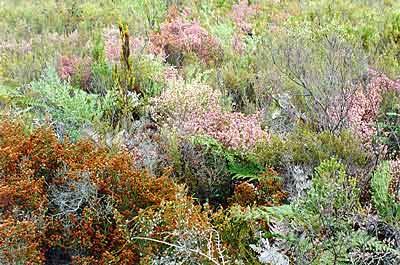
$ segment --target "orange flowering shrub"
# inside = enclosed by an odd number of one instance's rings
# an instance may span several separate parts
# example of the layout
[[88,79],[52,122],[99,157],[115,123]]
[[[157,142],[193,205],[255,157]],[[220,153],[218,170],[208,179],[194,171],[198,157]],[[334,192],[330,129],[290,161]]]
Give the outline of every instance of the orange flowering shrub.
[[[179,226],[176,217],[190,221],[190,227],[201,227],[208,222],[207,216],[202,214],[185,195],[181,187],[174,184],[168,176],[155,177],[134,168],[134,157],[126,152],[112,153],[87,141],[83,141],[73,144],[67,141],[59,143],[53,132],[47,128],[39,128],[29,135],[24,133],[22,124],[5,121],[0,124],[0,209],[0,263],[40,264],[44,262],[71,261],[75,264],[138,264],[145,253],[150,256],[163,249],[158,243],[153,247],[131,238],[135,235],[143,235],[143,231],[153,231],[144,236],[161,238],[161,232],[175,231]],[[137,217],[145,213],[160,216],[159,220],[148,219],[146,224],[137,223]]]
[[30,221],[19,221],[11,218],[9,219],[1,220],[0,227],[0,264],[41,264],[44,260],[44,256],[40,248],[40,243],[42,236],[41,232],[37,230],[36,224]]

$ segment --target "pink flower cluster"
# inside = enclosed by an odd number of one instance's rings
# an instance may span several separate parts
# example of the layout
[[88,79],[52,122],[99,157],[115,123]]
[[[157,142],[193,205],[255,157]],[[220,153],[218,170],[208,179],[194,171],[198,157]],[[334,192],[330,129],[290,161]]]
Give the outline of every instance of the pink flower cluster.
[[170,9],[169,19],[161,25],[161,28],[159,33],[153,35],[151,39],[151,45],[150,50],[154,53],[165,57],[169,56],[171,52],[192,52],[199,56],[203,61],[207,62],[214,58],[217,54],[219,52],[220,46],[216,39],[209,34],[197,21],[188,21],[181,15],[179,15],[175,9]]
[[351,98],[349,102],[350,105],[348,113],[348,120],[352,129],[358,134],[365,143],[370,144],[372,139],[376,132],[375,123],[379,110],[380,105],[383,98],[384,93],[391,90],[396,90],[400,92],[400,83],[392,80],[383,74],[380,74],[373,70],[369,70],[369,75],[371,76],[371,80],[367,86],[367,88],[359,87]]
[[91,62],[89,58],[81,58],[74,56],[60,56],[57,62],[56,69],[59,76],[61,80],[68,81],[75,78],[79,79],[82,88],[87,88],[90,86],[91,72]]
[[58,59],[57,66],[57,72],[61,80],[67,80],[77,73],[79,60],[77,57],[73,56],[62,56]]
[[207,111],[209,112],[197,113],[192,113],[189,118],[185,120],[181,126],[184,134],[189,135],[207,135],[217,140],[229,148],[236,149],[244,149],[244,150],[252,148],[257,142],[268,139],[268,135],[266,131],[262,129],[260,119],[260,113],[246,116],[243,113],[237,112]]
[[256,15],[260,8],[256,5],[248,5],[247,1],[240,1],[239,3],[234,5],[231,12],[231,16],[238,30],[235,34],[232,41],[232,47],[235,52],[242,55],[246,46],[243,40],[243,35],[252,32],[252,26],[250,22],[249,23],[249,18]]
[[160,96],[153,99],[150,112],[153,118],[159,122],[162,122],[177,129],[180,134],[188,136],[195,135],[207,135],[219,141],[227,147],[234,149],[250,149],[259,141],[268,139],[268,134],[261,127],[261,113],[247,116],[239,112],[228,112],[223,110],[222,103],[222,95],[220,91],[205,85],[195,83],[191,84],[185,84],[184,80],[175,79],[176,75],[170,85],[173,85],[166,89]]
[[[106,57],[109,63],[113,64],[117,64],[120,60],[121,48],[122,45],[121,42],[119,29],[116,27],[107,27],[109,28],[105,28],[103,32],[103,36],[105,44],[105,51]],[[132,53],[134,53],[138,51],[144,47],[144,40],[141,38],[136,38],[130,37],[129,41],[130,51]]]
[[260,8],[256,5],[250,5],[249,6],[248,1],[243,1],[243,0],[236,4],[234,5],[232,9],[231,15],[236,25],[242,32],[246,33],[251,32],[252,28],[251,24],[249,22],[249,18],[250,18],[255,15],[256,15]]

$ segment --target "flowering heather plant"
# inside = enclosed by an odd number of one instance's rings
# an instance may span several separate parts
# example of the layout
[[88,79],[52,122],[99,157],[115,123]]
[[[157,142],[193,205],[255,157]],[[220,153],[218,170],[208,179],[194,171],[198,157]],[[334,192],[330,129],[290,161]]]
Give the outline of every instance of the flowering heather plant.
[[77,65],[79,61],[78,57],[72,56],[61,56],[58,61],[57,64],[57,72],[61,80],[67,80],[77,73]]
[[206,62],[208,62],[217,56],[220,48],[220,46],[216,39],[209,34],[200,24],[198,21],[189,21],[182,15],[178,14],[174,8],[169,11],[169,19],[161,25],[160,32],[153,35],[150,42],[151,47],[150,49],[153,53],[158,54],[166,58],[178,53],[189,52],[193,52],[201,59]]
[[250,18],[256,15],[260,8],[256,5],[250,4],[249,6],[248,1],[243,1],[243,0],[236,4],[234,5],[232,9],[231,15],[234,22],[241,32],[247,33],[251,32],[252,28],[251,24],[248,22],[249,18]]
[[226,146],[234,149],[239,148],[249,149],[257,142],[268,137],[266,132],[261,127],[261,113],[247,116],[239,112],[225,112],[222,105],[222,95],[220,91],[212,89],[211,87],[195,83],[188,85],[182,82],[178,81],[173,88],[166,89],[160,96],[153,99],[150,111],[154,119],[160,122],[165,122],[169,125],[178,128],[178,131],[184,135],[207,135],[221,142]]
[[191,135],[207,135],[219,141],[229,148],[236,149],[250,149],[259,141],[268,139],[268,135],[266,131],[261,128],[260,113],[247,116],[239,112],[225,112],[214,110],[201,113],[192,113],[182,124],[182,130],[184,134]]
[[91,62],[90,58],[80,58],[76,56],[64,56],[59,57],[56,67],[57,73],[60,79],[64,81],[70,81],[74,83],[78,83],[82,89],[89,89],[90,85],[91,77]]
[[[120,62],[121,46],[122,46],[119,29],[113,26],[105,28],[103,32],[103,36],[105,44],[105,52],[108,62],[112,64],[116,64]],[[139,37],[133,38],[135,37],[130,37],[129,40],[130,52],[133,53],[137,52],[143,48],[145,44],[143,39]]]
[[372,139],[376,132],[375,123],[379,110],[380,105],[383,99],[383,94],[391,90],[400,91],[400,83],[389,79],[386,75],[378,73],[372,70],[369,70],[369,74],[371,78],[366,88],[359,87],[349,101],[350,107],[348,113],[348,118],[350,126],[365,143],[371,143]]

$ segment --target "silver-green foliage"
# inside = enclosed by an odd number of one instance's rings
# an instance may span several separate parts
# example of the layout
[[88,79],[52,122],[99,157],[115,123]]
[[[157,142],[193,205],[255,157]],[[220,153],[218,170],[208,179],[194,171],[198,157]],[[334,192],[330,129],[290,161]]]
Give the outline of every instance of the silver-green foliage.
[[322,162],[315,170],[312,186],[305,196],[298,201],[288,206],[260,208],[256,211],[252,211],[252,218],[264,219],[270,222],[276,222],[283,227],[282,232],[275,233],[274,236],[280,244],[280,249],[286,249],[286,252],[296,264],[375,264],[379,260],[383,262],[378,264],[396,264],[400,259],[400,254],[394,243],[384,239],[380,239],[373,233],[362,227],[357,228],[354,223],[363,216],[359,199],[360,192],[358,188],[356,179],[346,174],[345,166],[332,157],[331,159]]
[[58,128],[66,133],[74,140],[79,136],[80,129],[85,125],[90,125],[99,120],[102,114],[98,104],[98,97],[87,93],[82,90],[70,86],[59,79],[54,68],[48,68],[39,80],[31,82],[26,90],[21,93],[20,99],[19,103],[28,108],[34,115],[38,119],[42,121],[48,119]]

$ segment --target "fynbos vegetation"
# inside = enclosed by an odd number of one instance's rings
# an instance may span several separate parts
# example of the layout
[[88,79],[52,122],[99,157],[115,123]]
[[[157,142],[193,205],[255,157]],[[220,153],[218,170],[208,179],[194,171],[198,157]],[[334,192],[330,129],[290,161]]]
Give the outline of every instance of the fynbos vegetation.
[[84,0],[0,0],[0,264],[120,264],[245,265],[249,264],[290,265],[326,265],[352,264],[397,265],[400,261],[400,2],[395,0],[362,1],[358,0],[251,0]]

